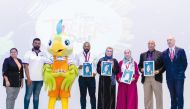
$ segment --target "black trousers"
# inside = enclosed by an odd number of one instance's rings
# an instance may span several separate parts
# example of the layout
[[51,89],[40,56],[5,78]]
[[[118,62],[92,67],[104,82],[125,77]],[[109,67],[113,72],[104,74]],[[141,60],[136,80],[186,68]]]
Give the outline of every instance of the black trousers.
[[79,79],[80,96],[80,99],[81,109],[86,109],[86,100],[87,90],[88,88],[89,95],[90,97],[91,109],[96,109],[96,98],[95,94],[96,90],[96,86],[95,77],[84,77],[80,76]]
[[115,103],[116,89],[116,85],[112,85],[111,82],[111,78],[109,77],[102,77],[100,76],[99,80],[99,84],[98,99],[98,104],[97,109],[115,109]]

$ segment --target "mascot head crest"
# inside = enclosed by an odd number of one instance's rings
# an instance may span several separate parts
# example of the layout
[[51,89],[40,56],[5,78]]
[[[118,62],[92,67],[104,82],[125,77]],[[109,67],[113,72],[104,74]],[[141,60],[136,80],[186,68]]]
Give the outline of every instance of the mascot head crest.
[[58,32],[54,35],[53,39],[49,40],[48,47],[48,51],[54,56],[68,56],[72,53],[73,49],[73,45],[72,42],[71,37],[68,36],[64,31],[65,27],[62,24],[62,20],[60,20],[57,25],[56,32]]

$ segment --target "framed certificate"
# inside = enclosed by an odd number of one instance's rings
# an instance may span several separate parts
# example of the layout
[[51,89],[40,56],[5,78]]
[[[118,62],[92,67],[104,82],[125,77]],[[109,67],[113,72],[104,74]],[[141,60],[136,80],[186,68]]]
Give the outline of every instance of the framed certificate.
[[144,61],[144,76],[154,76],[155,66],[155,65],[154,61]]
[[121,78],[121,82],[128,84],[131,84],[133,78],[134,72],[135,71],[129,70],[126,69],[123,73]]
[[112,76],[112,62],[108,61],[102,61],[101,64],[101,75],[104,76]]
[[92,63],[85,62],[84,64],[83,62],[83,71],[82,76],[85,77],[92,77],[93,76],[92,73]]

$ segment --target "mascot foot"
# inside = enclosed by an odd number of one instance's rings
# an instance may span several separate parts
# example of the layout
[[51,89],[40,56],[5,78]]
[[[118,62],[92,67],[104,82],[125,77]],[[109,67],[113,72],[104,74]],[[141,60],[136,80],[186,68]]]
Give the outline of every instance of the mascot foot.
[[48,109],[54,109],[55,104],[56,100],[56,97],[50,97],[48,107]]
[[68,98],[61,98],[62,105],[62,109],[68,109]]

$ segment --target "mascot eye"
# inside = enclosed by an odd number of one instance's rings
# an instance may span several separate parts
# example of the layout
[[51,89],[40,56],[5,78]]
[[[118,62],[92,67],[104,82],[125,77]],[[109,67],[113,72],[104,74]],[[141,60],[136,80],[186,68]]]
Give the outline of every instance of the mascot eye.
[[69,40],[65,40],[65,45],[69,46],[70,45],[70,41]]
[[52,42],[50,39],[48,45],[51,46]]

